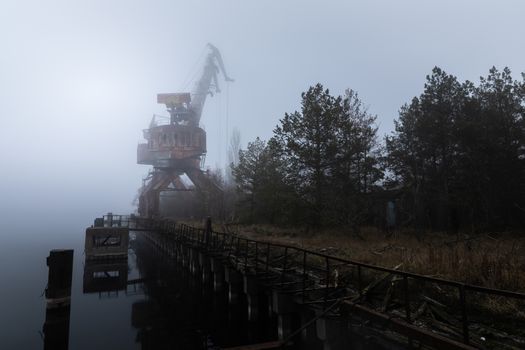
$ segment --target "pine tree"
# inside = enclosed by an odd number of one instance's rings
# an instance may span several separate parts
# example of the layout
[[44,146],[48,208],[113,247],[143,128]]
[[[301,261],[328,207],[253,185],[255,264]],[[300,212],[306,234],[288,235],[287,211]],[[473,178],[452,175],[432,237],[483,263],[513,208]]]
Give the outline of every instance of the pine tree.
[[283,159],[286,165],[287,178],[305,204],[310,222],[314,227],[322,224],[322,219],[329,206],[329,199],[327,195],[331,176],[331,168],[336,160],[338,146],[336,128],[339,115],[342,109],[341,97],[334,97],[330,95],[328,89],[324,90],[322,84],[318,84],[302,94],[301,112],[287,113],[274,130],[275,141],[280,144]]
[[241,201],[241,205],[248,207],[248,218],[251,222],[255,221],[256,215],[256,210],[259,198],[259,192],[263,183],[264,162],[264,151],[266,146],[265,142],[256,137],[255,141],[248,143],[247,150],[239,150],[239,158],[238,165],[232,168],[232,172],[236,182],[239,193],[244,197]]

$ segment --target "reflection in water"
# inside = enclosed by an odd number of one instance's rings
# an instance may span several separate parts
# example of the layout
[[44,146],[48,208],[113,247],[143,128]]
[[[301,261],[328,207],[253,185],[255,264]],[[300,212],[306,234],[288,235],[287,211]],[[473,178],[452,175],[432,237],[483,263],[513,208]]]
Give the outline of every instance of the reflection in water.
[[174,348],[191,349],[213,349],[216,343],[223,347],[261,342],[277,338],[275,322],[267,313],[253,323],[248,321],[248,310],[246,297],[239,297],[236,303],[229,303],[227,290],[215,289],[211,276],[188,268],[174,257],[170,257],[154,247],[149,241],[140,236],[130,244],[136,255],[137,267],[141,276],[147,276],[144,287],[148,299],[134,303],[132,310],[132,325],[138,329],[137,339],[141,344],[143,349],[170,349]]
[[126,259],[112,260],[108,261],[102,260],[86,260],[85,262],[83,280],[83,291],[85,294],[92,293],[100,293],[107,292],[108,294],[113,292],[116,293],[121,290],[126,290],[128,279],[128,260],[126,255]]
[[[114,297],[119,299],[95,303],[92,308],[100,308],[105,317],[114,319],[111,329],[120,329],[105,340],[126,339],[128,349],[130,340],[140,349],[214,349],[269,342],[285,338],[304,324],[310,324],[293,339],[294,349],[335,349],[356,348],[379,349],[355,333],[361,333],[360,325],[351,333],[348,322],[340,319],[319,319],[313,323],[309,322],[321,311],[311,307],[303,308],[286,302],[290,296],[257,286],[255,276],[244,276],[218,257],[206,256],[192,249],[174,246],[160,249],[144,234],[135,233],[130,236],[128,256],[124,259],[113,260],[87,259],[84,266],[83,287],[84,295],[99,293],[99,298]],[[124,319],[124,313],[117,305],[129,308],[130,319]],[[106,348],[115,348],[107,344]]]
[[46,308],[46,315],[45,322],[43,326],[44,342],[44,350],[68,350],[69,334],[70,312],[70,305],[65,306],[59,307]]
[[[217,344],[224,347],[268,341],[277,337],[276,318],[264,312],[257,318],[248,320],[248,312],[247,297],[240,293],[234,302],[229,302],[228,288],[221,288],[216,285],[212,275],[192,273],[188,266],[162,252],[141,235],[131,235],[129,258],[121,259],[86,259],[84,264],[83,285],[84,294],[98,293],[100,298],[144,294],[144,298],[134,301],[131,306],[131,326],[136,329],[135,341],[139,344],[141,349],[215,349]],[[268,299],[263,295],[257,295],[261,299],[258,305],[267,305]]]
[[44,350],[67,350],[69,341],[70,307],[73,260],[73,250],[52,250],[47,260],[47,264],[49,269],[48,278],[48,285],[45,291],[46,301],[46,315],[45,322],[43,326],[44,342]]

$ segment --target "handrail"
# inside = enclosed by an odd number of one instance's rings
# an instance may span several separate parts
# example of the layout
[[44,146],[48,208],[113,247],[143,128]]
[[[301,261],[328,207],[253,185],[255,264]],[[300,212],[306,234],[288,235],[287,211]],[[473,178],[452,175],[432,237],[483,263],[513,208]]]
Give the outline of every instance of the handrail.
[[[491,288],[478,285],[474,285],[457,281],[446,279],[428,276],[411,272],[399,270],[377,265],[357,261],[352,259],[348,259],[322,253],[307,249],[285,244],[252,239],[233,233],[220,232],[212,230],[211,235],[228,236],[258,245],[262,244],[285,249],[291,249],[311,255],[331,260],[349,265],[358,266],[377,271],[384,272],[403,277],[407,277],[418,280],[460,288],[464,288],[471,291],[525,300],[525,293],[521,292]],[[194,230],[198,228],[185,224],[179,224]],[[135,217],[130,217],[130,221],[138,219],[145,220],[142,218]]]
[[376,271],[385,272],[396,275],[409,277],[415,279],[423,280],[427,282],[437,283],[454,287],[462,287],[469,290],[483,293],[487,293],[495,295],[504,296],[525,300],[525,293],[491,288],[459,282],[457,281],[434,277],[424,275],[406,271],[402,271],[382,266],[365,263],[350,259],[347,259],[318,252],[311,250],[290,245],[265,241],[251,239],[232,233],[217,232],[213,231],[213,234],[224,235],[230,235],[236,238],[246,241],[259,244],[263,243],[275,247],[292,249],[312,255],[350,265],[358,266]]
[[[280,261],[276,270],[280,275],[278,285],[284,285],[286,276],[289,272],[290,259],[294,254],[302,255],[302,264],[297,259],[295,263],[302,266],[303,301],[304,300],[306,280],[306,269],[325,272],[324,276],[320,276],[320,281],[324,281],[321,285],[325,290],[323,301],[321,301],[325,306],[328,300],[331,276],[336,263],[338,267],[347,265],[357,267],[357,289],[359,293],[359,299],[366,292],[362,283],[362,269],[382,272],[402,277],[404,302],[407,322],[411,323],[410,294],[408,287],[408,279],[433,283],[443,286],[457,288],[464,345],[469,343],[469,323],[467,305],[467,292],[475,292],[487,295],[493,295],[520,300],[525,300],[525,293],[521,292],[491,288],[440,278],[379,266],[317,252],[307,249],[285,244],[253,239],[232,233],[209,231],[184,224],[177,224],[174,220],[164,219],[150,219],[131,216],[129,220],[137,225],[143,225],[156,229],[160,233],[168,233],[175,234],[184,242],[189,242],[205,249],[214,249],[218,252],[226,252],[229,258],[233,258],[236,266],[248,267],[248,259],[250,252],[250,244],[255,250],[250,258],[255,258],[255,267],[261,266],[266,275],[269,271],[271,248],[279,250],[277,258],[272,262]],[[319,258],[319,263],[325,267],[307,265],[307,256]]]

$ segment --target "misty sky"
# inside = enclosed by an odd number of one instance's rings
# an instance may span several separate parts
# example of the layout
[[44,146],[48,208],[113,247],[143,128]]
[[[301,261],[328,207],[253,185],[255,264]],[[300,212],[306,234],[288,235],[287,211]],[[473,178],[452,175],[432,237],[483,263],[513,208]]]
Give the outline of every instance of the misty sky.
[[525,70],[525,1],[426,1],[420,0],[348,1],[192,1],[139,1],[125,0],[46,1],[0,0],[0,112],[2,136],[0,140],[1,179],[0,184],[0,225],[19,219],[25,214],[34,215],[51,225],[62,215],[86,221],[107,211],[130,213],[132,201],[149,167],[136,164],[136,146],[153,113],[167,115],[162,105],[156,104],[156,93],[189,91],[193,85],[187,83],[196,72],[206,43],[211,42],[221,50],[228,73],[236,80],[227,87],[223,82],[223,93],[208,100],[201,120],[208,134],[207,166],[213,167],[226,163],[227,136],[234,127],[240,129],[243,145],[259,136],[267,140],[282,114],[298,109],[302,91],[319,82],[336,94],[342,94],[347,87],[357,90],[370,111],[378,116],[381,135],[391,131],[400,106],[422,92],[425,76],[437,65],[462,79],[476,80],[492,66],[511,68],[515,77]]

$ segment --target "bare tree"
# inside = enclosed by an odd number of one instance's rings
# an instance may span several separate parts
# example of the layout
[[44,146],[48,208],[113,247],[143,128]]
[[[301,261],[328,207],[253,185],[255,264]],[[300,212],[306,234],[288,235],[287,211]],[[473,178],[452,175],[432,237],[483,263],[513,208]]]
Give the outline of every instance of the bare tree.
[[241,148],[241,136],[240,132],[236,127],[232,131],[228,152],[228,163],[225,170],[225,182],[227,186],[231,185],[234,181],[232,173],[232,167],[238,166],[239,160],[239,152]]

